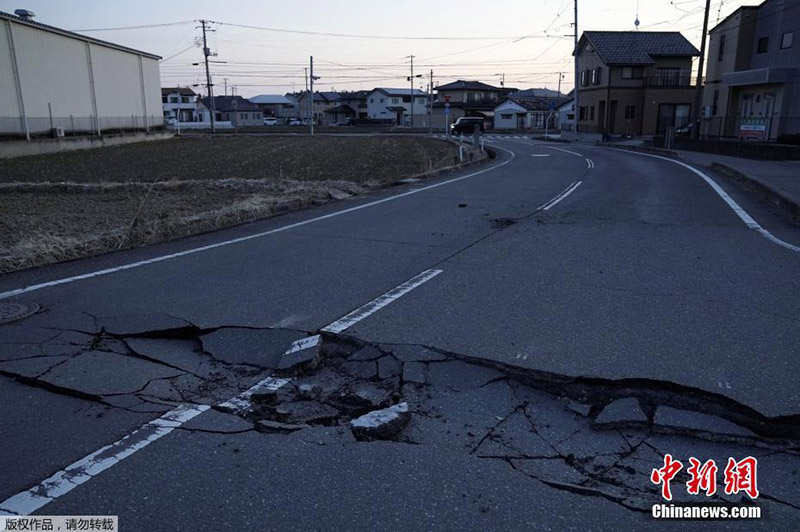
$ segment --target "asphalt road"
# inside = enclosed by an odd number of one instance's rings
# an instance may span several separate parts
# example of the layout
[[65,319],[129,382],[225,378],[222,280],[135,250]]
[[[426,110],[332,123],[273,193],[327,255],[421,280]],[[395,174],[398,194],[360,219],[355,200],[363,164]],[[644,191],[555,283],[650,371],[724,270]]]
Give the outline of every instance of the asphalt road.
[[[13,301],[38,303],[47,311],[0,329],[0,410],[3,419],[1,500],[30,487],[77,460],[125,436],[182,401],[141,401],[141,391],[156,382],[183,382],[182,362],[155,365],[123,355],[127,339],[79,348],[98,329],[121,335],[158,336],[157,330],[202,329],[202,346],[234,376],[207,396],[220,401],[254,385],[289,346],[426,270],[442,271],[348,328],[347,334],[372,343],[425,346],[561,376],[635,380],[717,394],[766,416],[800,415],[800,253],[775,243],[747,225],[699,175],[670,161],[600,147],[519,140],[497,141],[498,159],[435,179],[389,188],[367,196],[188,239],[0,277],[0,291]],[[509,478],[508,467],[407,444],[392,451],[375,444],[367,450],[341,445],[329,454],[318,453],[316,436],[285,441],[263,436],[209,411],[196,417],[206,423],[197,431],[176,431],[38,510],[42,513],[114,514],[153,527],[177,515],[186,529],[253,527],[257,529],[302,528],[617,528],[643,525],[642,516],[608,502]],[[765,205],[707,171],[765,230],[791,245],[800,246],[800,232]],[[219,437],[239,433],[234,454],[222,452]],[[187,361],[185,347],[157,345],[174,360]],[[474,502],[483,496],[494,501],[488,506]],[[780,523],[798,523],[794,513]]]

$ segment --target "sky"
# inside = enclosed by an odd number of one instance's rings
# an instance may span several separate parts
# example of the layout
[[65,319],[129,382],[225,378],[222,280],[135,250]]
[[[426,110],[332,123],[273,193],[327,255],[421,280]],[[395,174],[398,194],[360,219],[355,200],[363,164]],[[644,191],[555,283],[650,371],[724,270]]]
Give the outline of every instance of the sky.
[[[0,0],[0,11],[11,12],[21,7],[35,12],[37,21],[162,56],[161,86],[194,86],[195,91],[206,91],[199,19],[209,20],[208,45],[215,54],[211,67],[215,94],[234,92],[248,98],[258,94],[281,94],[304,89],[309,57],[314,56],[315,89],[344,91],[385,87],[408,87],[412,54],[416,86],[426,91],[432,69],[435,86],[459,79],[475,80],[522,89],[540,87],[570,91],[575,78],[572,64],[574,0],[416,0],[372,1],[202,0]],[[579,0],[578,30],[636,30],[635,19],[640,19],[639,31],[679,31],[700,49],[705,0]],[[742,5],[759,5],[759,0],[711,0],[709,28]]]

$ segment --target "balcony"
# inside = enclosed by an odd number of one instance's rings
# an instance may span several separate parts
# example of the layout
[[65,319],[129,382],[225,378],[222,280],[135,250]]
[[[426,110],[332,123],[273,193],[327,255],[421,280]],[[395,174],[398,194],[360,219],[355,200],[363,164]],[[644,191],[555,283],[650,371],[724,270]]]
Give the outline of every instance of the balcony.
[[643,85],[647,87],[676,88],[691,88],[696,87],[697,79],[691,75],[691,71],[685,70],[665,70],[659,72],[655,75],[643,77]]

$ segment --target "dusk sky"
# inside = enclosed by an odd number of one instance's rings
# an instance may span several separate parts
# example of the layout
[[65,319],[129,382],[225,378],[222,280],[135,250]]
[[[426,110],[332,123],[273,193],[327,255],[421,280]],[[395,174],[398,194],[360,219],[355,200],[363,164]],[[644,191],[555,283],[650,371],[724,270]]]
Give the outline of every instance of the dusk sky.
[[[225,81],[244,97],[265,93],[283,93],[304,88],[304,69],[311,54],[315,59],[315,74],[321,77],[316,86],[321,90],[350,90],[407,86],[409,55],[414,55],[415,74],[425,74],[416,86],[426,90],[429,71],[434,70],[434,84],[460,79],[475,79],[498,85],[504,73],[506,86],[558,88],[559,72],[563,72],[562,92],[572,89],[572,0],[424,1],[383,2],[356,0],[341,2],[307,0],[303,2],[238,0],[229,2],[218,0],[127,1],[101,0],[0,0],[0,10],[9,12],[22,7],[35,12],[37,21],[160,55],[162,86],[205,84],[203,67],[191,65],[202,60],[202,50],[194,43],[201,34],[196,19],[215,20],[208,44],[218,55],[212,69],[217,95],[224,91]],[[705,0],[583,0],[579,5],[579,30],[633,30],[638,10],[641,31],[680,31],[699,48]],[[709,28],[742,5],[758,5],[760,0],[712,0]],[[360,37],[279,32],[275,29],[355,35]]]

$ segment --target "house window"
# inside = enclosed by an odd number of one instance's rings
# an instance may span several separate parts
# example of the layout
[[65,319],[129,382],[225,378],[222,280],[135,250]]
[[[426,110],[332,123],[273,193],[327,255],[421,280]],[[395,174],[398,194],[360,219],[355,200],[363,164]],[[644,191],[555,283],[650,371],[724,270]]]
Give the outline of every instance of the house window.
[[726,38],[726,34],[721,34],[719,42],[718,61],[723,61],[724,57],[725,46]]
[[681,70],[678,68],[658,68],[656,72],[657,72],[657,84],[663,86],[676,86],[680,84],[681,78]]
[[769,37],[762,37],[758,39],[757,48],[757,53],[765,53],[768,51]]
[[635,119],[635,106],[633,105],[626,105],[625,110],[625,119]]
[[171,96],[170,99],[170,103],[179,103],[179,100],[177,96]]
[[505,120],[509,120],[513,118],[513,114],[501,114],[501,119]]
[[380,98],[380,103],[384,103],[385,99],[384,98]]
[[580,106],[579,111],[579,119],[580,121],[584,121],[586,120],[587,112],[587,107],[585,106]]
[[601,67],[596,67],[596,68],[592,70],[592,85],[596,85],[600,84],[601,78]]
[[622,79],[641,79],[643,75],[643,71],[642,67],[622,67]]
[[781,45],[781,49],[788,49],[792,47],[793,39],[793,32],[787,32],[782,35]]
[[586,86],[588,85],[589,75],[589,70],[585,70],[581,72],[580,81],[580,82],[582,86]]
[[594,106],[590,106],[589,111],[589,120],[594,122],[595,116],[594,110],[595,110]]
[[371,98],[370,101],[370,103],[374,103],[374,98]]
[[712,115],[716,116],[718,111],[719,90],[714,90],[713,96],[712,111]]

